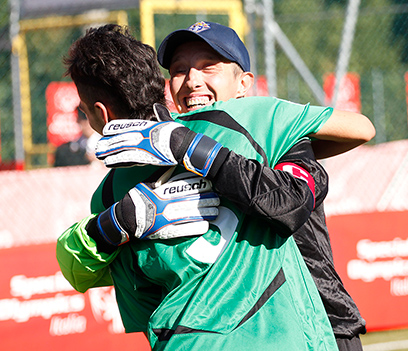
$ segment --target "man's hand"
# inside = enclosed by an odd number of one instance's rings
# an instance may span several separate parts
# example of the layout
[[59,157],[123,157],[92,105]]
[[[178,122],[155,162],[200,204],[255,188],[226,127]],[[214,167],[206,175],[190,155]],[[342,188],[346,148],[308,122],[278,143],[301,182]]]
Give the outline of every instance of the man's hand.
[[108,123],[103,130],[104,137],[97,143],[96,156],[103,161],[107,167],[120,167],[146,164],[159,165],[171,165],[182,164],[188,170],[204,177],[208,175],[215,162],[220,165],[230,151],[214,140],[202,134],[193,132],[182,125],[171,120],[163,106],[155,104],[155,113],[159,122],[135,120],[115,120]]
[[96,148],[96,157],[104,162],[106,166],[113,168],[148,164],[162,166],[167,166],[176,165],[177,163],[170,148],[170,136],[174,129],[184,126],[174,122],[157,122],[141,120],[114,120],[105,125],[103,132],[104,136],[98,141]]
[[200,235],[206,233],[209,227],[209,221],[215,220],[218,215],[219,198],[212,190],[210,181],[204,178],[195,176],[189,172],[174,177],[164,184],[154,189],[144,183],[140,183],[134,188],[121,200],[100,214],[97,218],[97,229],[107,243],[116,246],[126,243],[132,237],[140,239],[164,239]]

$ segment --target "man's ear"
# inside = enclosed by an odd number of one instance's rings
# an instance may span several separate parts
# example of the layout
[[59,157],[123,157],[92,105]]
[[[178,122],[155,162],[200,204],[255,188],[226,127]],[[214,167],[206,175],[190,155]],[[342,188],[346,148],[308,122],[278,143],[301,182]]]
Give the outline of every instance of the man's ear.
[[254,76],[252,72],[243,72],[241,75],[240,81],[240,85],[237,94],[237,98],[240,98],[245,96],[253,85],[254,83]]
[[103,124],[107,124],[111,119],[113,119],[109,110],[108,107],[101,102],[97,102],[94,104],[95,110],[95,112],[99,119],[105,123]]

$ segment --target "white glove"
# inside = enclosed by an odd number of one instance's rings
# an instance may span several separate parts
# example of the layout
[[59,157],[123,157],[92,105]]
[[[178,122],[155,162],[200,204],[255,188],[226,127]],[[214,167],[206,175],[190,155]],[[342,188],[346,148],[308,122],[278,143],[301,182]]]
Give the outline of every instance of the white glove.
[[170,136],[173,130],[184,126],[175,122],[158,122],[142,120],[122,120],[114,120],[105,125],[103,132],[104,136],[97,142],[95,155],[98,159],[102,160],[107,167],[119,167],[148,164],[162,166],[178,165],[170,149]]
[[165,166],[181,164],[188,170],[202,176],[207,176],[216,159],[221,163],[225,158],[228,150],[214,140],[200,133],[196,133],[179,123],[172,121],[167,108],[159,104],[154,104],[154,111],[159,122],[140,120],[113,120],[105,126],[103,132],[104,136],[99,141],[96,148],[96,157],[104,162],[107,167],[122,167],[146,164]]
[[191,173],[184,173],[174,177],[164,184],[152,190],[145,182],[139,184],[134,188],[121,200],[100,214],[97,219],[97,228],[103,238],[109,243],[116,246],[128,242],[130,237],[135,237],[139,239],[164,239],[189,236],[201,235],[207,232],[209,228],[209,221],[215,220],[218,215],[218,208],[220,201],[217,194],[212,191],[211,182],[205,178],[195,176]]

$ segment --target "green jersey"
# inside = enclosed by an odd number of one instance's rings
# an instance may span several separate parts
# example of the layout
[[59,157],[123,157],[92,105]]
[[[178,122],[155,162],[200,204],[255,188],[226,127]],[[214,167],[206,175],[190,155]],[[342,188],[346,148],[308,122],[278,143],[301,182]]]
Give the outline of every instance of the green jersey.
[[[127,332],[147,331],[151,347],[156,350],[196,350],[210,347],[216,350],[231,350],[248,345],[248,349],[295,350],[336,350],[337,346],[325,311],[317,290],[293,238],[284,238],[267,222],[244,215],[226,200],[222,200],[219,217],[211,223],[209,231],[204,236],[163,240],[143,240],[124,245],[111,255],[98,252],[92,239],[87,236],[85,228],[92,215],[69,229],[59,239],[57,254],[63,273],[78,291],[84,291],[92,287],[110,284],[109,271],[116,291],[118,305]],[[298,140],[311,133],[317,132],[330,116],[333,109],[294,104],[280,99],[259,97],[220,102],[195,112],[176,116],[176,120],[196,132],[204,133],[231,150],[248,158],[255,159],[272,167]],[[151,176],[158,167],[147,166],[117,169],[110,173],[94,194],[91,206],[93,214],[99,213],[120,199],[136,184]]]

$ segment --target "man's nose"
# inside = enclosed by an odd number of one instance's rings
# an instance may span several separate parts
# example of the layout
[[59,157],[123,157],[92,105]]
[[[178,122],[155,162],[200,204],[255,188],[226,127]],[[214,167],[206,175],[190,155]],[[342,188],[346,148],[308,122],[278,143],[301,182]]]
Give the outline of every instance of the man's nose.
[[201,86],[203,84],[201,71],[193,67],[191,67],[188,72],[186,78],[186,84],[190,89],[194,89]]

